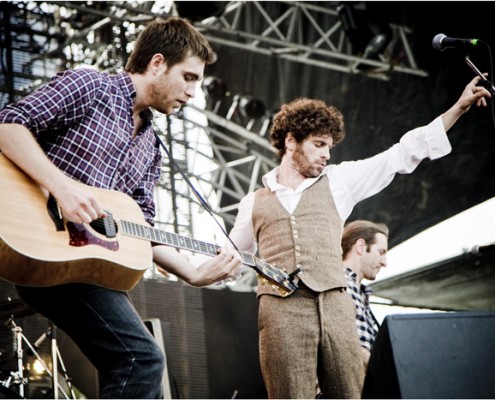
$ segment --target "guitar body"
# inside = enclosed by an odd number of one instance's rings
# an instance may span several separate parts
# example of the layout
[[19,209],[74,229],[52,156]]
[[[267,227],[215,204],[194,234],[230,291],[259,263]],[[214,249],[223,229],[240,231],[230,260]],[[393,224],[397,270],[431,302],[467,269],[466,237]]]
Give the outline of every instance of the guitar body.
[[[137,284],[146,269],[152,265],[152,253],[150,241],[117,233],[116,237],[110,238],[100,234],[88,224],[64,224],[64,230],[57,230],[56,225],[47,210],[47,195],[41,187],[4,156],[0,153],[0,277],[13,283],[30,286],[51,286],[71,282],[90,283],[117,290],[130,290]],[[86,189],[91,191],[105,210],[116,216],[141,224],[146,224],[141,209],[131,197],[119,192],[96,188],[84,185]]]

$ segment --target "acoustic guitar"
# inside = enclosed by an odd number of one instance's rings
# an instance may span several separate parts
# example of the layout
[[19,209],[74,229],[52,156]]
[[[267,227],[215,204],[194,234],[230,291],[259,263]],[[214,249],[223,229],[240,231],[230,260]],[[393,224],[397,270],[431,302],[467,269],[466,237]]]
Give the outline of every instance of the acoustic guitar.
[[[218,255],[219,246],[150,227],[146,222],[139,206],[131,197],[121,192],[87,186],[81,183],[103,206],[107,215],[88,224],[79,224],[65,221],[58,210],[53,198],[33,180],[2,154],[0,154],[0,278],[16,284],[31,286],[51,286],[66,283],[89,283],[116,290],[130,290],[137,284],[146,270],[152,266],[152,242],[211,256]],[[279,268],[253,255],[239,252],[245,265],[254,269],[260,278],[264,279],[285,294],[289,294],[298,288],[291,275]]]

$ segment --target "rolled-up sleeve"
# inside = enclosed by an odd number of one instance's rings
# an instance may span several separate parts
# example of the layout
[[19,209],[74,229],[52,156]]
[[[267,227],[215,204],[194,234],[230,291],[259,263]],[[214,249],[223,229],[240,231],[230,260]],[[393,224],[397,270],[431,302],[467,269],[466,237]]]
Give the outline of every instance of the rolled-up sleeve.
[[421,161],[427,158],[433,160],[440,158],[450,153],[452,149],[443,125],[442,118],[438,117],[428,125],[414,129],[410,131],[402,137],[399,143],[400,155],[395,155],[395,162],[398,173],[410,173],[418,166]]

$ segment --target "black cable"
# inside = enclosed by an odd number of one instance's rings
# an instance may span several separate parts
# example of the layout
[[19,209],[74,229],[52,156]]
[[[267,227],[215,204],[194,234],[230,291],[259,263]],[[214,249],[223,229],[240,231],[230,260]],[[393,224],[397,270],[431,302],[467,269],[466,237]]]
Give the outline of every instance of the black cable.
[[223,226],[222,226],[214,215],[210,207],[206,201],[196,189],[183,170],[178,164],[172,157],[168,149],[155,131],[155,135],[159,144],[164,150],[173,166],[177,169],[193,192],[198,200],[202,206],[212,217],[215,222],[220,228],[222,232],[233,246],[235,250],[239,251],[237,247],[225,230]]

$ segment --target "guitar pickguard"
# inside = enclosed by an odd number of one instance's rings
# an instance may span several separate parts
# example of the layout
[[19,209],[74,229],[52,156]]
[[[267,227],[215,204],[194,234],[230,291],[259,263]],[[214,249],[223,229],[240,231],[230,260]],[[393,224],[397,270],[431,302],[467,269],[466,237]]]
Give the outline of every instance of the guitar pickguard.
[[93,234],[86,228],[84,224],[76,224],[69,221],[66,225],[69,232],[69,246],[80,247],[90,245],[98,245],[113,251],[119,251],[119,245],[118,241],[106,241],[101,239],[97,237]]

